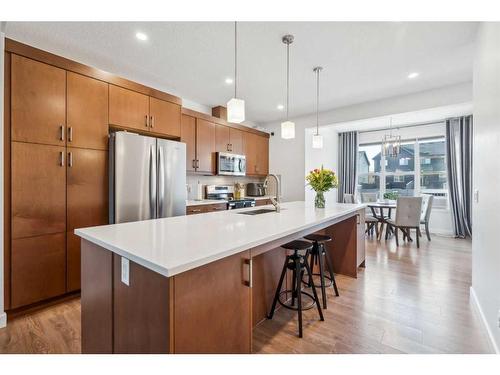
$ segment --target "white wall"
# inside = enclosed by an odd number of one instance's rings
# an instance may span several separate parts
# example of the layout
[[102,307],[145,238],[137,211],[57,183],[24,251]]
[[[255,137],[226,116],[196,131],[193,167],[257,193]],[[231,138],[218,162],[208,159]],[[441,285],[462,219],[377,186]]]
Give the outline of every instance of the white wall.
[[[427,91],[406,95],[340,108],[320,114],[320,123],[327,125],[408,112],[466,102],[470,102],[472,98],[472,86],[470,82]],[[275,132],[270,141],[270,172],[282,175],[282,185],[283,199],[288,201],[297,200],[304,200],[305,145],[305,129],[313,127],[316,122],[315,114],[294,119],[296,126],[296,138],[288,140],[281,139],[280,132],[280,122],[263,124],[268,130]]]
[[[323,149],[316,149],[312,148],[312,137],[316,132],[316,128],[310,128],[305,130],[305,165],[303,185],[305,186],[305,200],[308,202],[314,202],[315,192],[308,186],[306,186],[305,177],[312,169],[320,168],[322,164],[325,168],[331,169],[337,173],[338,167],[337,161],[338,157],[338,133],[332,128],[320,128],[320,133],[323,137]],[[337,189],[333,189],[324,194],[327,204],[331,202],[337,202]]]
[[4,39],[5,35],[4,32],[5,22],[1,22],[0,27],[0,164],[2,172],[0,174],[0,328],[6,325],[6,315],[4,311],[4,280],[3,269],[4,271],[3,261],[4,257],[3,252],[3,199],[3,167],[4,163],[3,156],[3,136],[4,132],[3,123],[4,85]]
[[500,312],[500,250],[498,233],[500,220],[500,166],[498,162],[498,158],[500,147],[500,23],[482,23],[478,32],[477,48],[474,65],[474,86],[473,90],[474,104],[474,188],[479,191],[479,201],[473,204],[473,240],[472,245],[473,251],[472,284],[471,293],[473,298],[478,304],[491,339],[495,346],[497,353],[500,346],[499,316]]

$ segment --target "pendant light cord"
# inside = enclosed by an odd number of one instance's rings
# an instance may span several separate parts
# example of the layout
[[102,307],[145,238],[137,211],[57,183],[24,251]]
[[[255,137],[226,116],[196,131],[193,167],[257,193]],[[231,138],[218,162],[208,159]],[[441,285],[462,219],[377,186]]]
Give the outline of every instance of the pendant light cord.
[[288,43],[287,46],[287,86],[286,84],[287,90],[286,109],[287,112],[286,115],[287,122],[289,119],[289,51],[290,43]]
[[235,21],[234,24],[234,45],[235,55],[234,64],[235,62],[234,71],[234,77],[235,75],[234,82],[234,97],[237,98],[237,21]]
[[320,76],[320,69],[318,68],[316,72],[317,74],[317,103],[316,114],[317,130],[316,135],[319,135],[319,104],[320,90],[319,86]]

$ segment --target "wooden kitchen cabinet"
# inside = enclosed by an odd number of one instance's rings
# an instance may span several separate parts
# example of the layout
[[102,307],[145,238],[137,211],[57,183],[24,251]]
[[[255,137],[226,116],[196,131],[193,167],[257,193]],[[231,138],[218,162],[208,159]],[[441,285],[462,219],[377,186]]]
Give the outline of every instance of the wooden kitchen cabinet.
[[12,240],[12,257],[11,261],[12,273],[11,296],[11,308],[15,308],[33,303],[63,294],[66,292],[66,266],[65,233],[58,233],[46,235]]
[[222,125],[216,124],[215,127],[215,141],[216,145],[215,150],[217,152],[231,152],[230,141],[230,128]]
[[215,125],[214,123],[197,117],[196,122],[196,155],[197,165],[196,171],[199,172],[214,174],[215,172],[215,153],[216,148]]
[[11,215],[12,235],[13,239],[53,233],[66,232],[66,158],[65,147],[24,143],[12,142],[11,146],[12,180],[11,184],[12,188]]
[[246,175],[257,175],[257,135],[249,132],[245,132],[244,137],[244,146],[246,158]]
[[80,289],[80,238],[74,234],[74,229],[78,228],[108,224],[109,220],[108,215],[108,155],[107,151],[73,148],[67,148],[68,157],[67,170],[67,251],[66,266],[67,292],[75,291]]
[[66,107],[66,71],[49,65],[13,54],[11,58],[11,137],[13,141],[29,142],[53,145],[65,145]]
[[219,211],[222,211],[227,210],[227,204],[225,201],[224,203],[216,204],[199,205],[189,206],[186,207],[186,214],[189,215]]
[[269,171],[269,139],[265,137],[256,135],[256,146],[257,150],[256,161],[256,170],[257,174],[263,176],[267,176]]
[[174,292],[174,343],[175,353],[251,353],[252,318],[251,313],[251,295],[252,289],[248,287],[250,251],[244,251],[237,254],[174,276],[175,287]]
[[176,104],[150,97],[150,106],[149,110],[150,116],[150,129],[152,132],[177,138],[181,136],[181,105]]
[[196,159],[196,118],[183,114],[181,121],[181,142],[184,142],[186,145],[186,171],[195,171]]
[[67,72],[67,145],[73,147],[87,148],[101,150],[108,150],[108,84],[104,82],[71,72]]
[[109,85],[109,123],[113,125],[140,130],[145,131],[149,131],[149,96],[130,90],[113,85]]
[[231,152],[235,154],[243,155],[244,153],[244,145],[243,134],[244,132],[240,130],[232,128],[230,128],[229,131],[229,136]]

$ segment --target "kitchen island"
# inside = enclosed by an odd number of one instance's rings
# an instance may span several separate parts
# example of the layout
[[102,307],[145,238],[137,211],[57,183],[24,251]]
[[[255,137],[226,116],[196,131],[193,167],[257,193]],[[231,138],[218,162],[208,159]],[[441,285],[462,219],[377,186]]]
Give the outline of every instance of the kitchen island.
[[358,266],[364,266],[364,205],[352,204],[333,204],[321,210],[304,202],[282,203],[280,213],[272,212],[256,215],[241,214],[257,208],[215,212],[201,215],[183,216],[79,229],[74,232],[82,238],[82,353],[250,353],[252,349],[252,328],[265,318],[274,294],[286,252],[279,246],[314,232],[326,233],[334,239],[326,245],[336,272],[356,278]]

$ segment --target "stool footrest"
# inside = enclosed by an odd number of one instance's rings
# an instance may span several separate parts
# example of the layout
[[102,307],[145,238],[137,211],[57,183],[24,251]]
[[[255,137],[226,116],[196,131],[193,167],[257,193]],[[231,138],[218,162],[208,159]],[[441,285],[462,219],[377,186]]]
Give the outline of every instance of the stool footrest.
[[[291,290],[285,290],[279,293],[278,303],[282,306],[288,309],[296,311],[298,310],[298,306],[296,307],[293,305],[287,304],[286,301],[284,303],[281,299],[282,294],[291,294],[294,292]],[[316,306],[315,305],[316,303],[313,295],[307,292],[301,290],[301,294],[306,296],[310,298],[312,300],[309,304],[302,307],[302,310],[307,310],[311,309]]]

